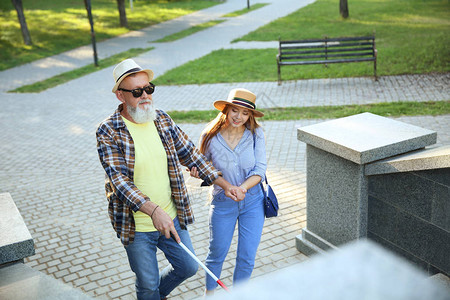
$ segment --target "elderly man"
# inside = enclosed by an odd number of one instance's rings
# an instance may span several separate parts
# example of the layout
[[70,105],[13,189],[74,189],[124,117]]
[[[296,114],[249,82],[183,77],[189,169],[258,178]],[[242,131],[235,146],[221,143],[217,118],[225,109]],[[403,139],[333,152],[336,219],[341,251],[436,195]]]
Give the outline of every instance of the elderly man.
[[[242,199],[245,191],[229,184],[195,147],[188,137],[165,112],[154,108],[152,96],[156,86],[151,83],[153,72],[148,69],[143,69],[131,59],[126,59],[117,65],[113,71],[115,83],[112,91],[121,103],[116,111],[99,125],[96,134],[99,159],[106,173],[106,193],[109,204],[109,214],[113,227],[125,248],[131,269],[136,275],[136,291],[138,299],[163,299],[184,280],[195,274],[198,268],[197,264],[177,243],[181,241],[193,252],[193,248],[186,226],[192,223],[194,219],[182,173],[182,165],[190,169],[194,167],[198,169],[200,178],[208,184],[216,184],[222,187],[228,196],[236,200]],[[160,274],[156,255],[157,247],[162,251],[170,264]]]

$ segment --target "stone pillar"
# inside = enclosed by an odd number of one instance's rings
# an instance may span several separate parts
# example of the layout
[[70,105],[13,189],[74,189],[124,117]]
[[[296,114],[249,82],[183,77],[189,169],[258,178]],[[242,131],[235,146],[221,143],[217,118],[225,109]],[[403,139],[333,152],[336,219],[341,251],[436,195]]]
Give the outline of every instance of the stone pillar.
[[302,234],[296,237],[297,249],[308,255],[326,250],[367,236],[368,208],[368,179],[364,172],[366,164],[379,160],[418,149],[436,143],[436,132],[369,113],[364,113],[304,127],[298,129],[298,139],[307,144],[307,227],[302,229]]

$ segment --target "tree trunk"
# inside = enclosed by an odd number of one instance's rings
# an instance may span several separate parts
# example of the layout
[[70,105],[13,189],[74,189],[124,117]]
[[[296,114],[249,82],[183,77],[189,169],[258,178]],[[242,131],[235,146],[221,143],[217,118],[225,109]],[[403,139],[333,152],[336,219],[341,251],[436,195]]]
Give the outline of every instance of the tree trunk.
[[120,26],[128,28],[128,24],[126,15],[125,6],[125,0],[117,0],[118,7],[120,18]]
[[32,42],[30,34],[27,25],[24,13],[23,14],[23,9],[22,0],[12,0],[12,3],[16,10],[21,28],[23,39],[25,44],[28,45],[32,45]]
[[348,18],[349,14],[348,5],[348,0],[340,0],[340,13],[343,18]]
[[94,61],[95,66],[98,66],[98,58],[96,46],[96,41],[95,37],[94,24],[92,14],[91,0],[84,0],[85,7],[87,11],[87,14],[90,25],[91,31],[91,39],[93,47]]

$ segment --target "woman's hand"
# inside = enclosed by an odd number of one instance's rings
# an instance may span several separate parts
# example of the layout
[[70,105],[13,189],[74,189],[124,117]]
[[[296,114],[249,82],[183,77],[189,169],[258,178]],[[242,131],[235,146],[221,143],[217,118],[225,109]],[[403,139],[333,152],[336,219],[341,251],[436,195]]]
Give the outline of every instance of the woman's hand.
[[225,196],[229,197],[235,201],[240,201],[244,199],[245,198],[245,194],[247,191],[245,188],[239,187],[232,185],[221,176],[219,176],[213,183],[219,186],[224,190]]
[[230,198],[237,202],[242,201],[245,197],[247,190],[241,187],[234,186],[230,186],[229,188],[225,190],[225,195]]
[[237,201],[241,201],[244,200],[247,190],[247,189],[241,187],[237,187],[236,191],[236,195]]
[[192,167],[189,171],[189,168],[186,169],[187,172],[190,172],[190,176],[198,179],[200,178],[199,175],[199,173],[197,167]]

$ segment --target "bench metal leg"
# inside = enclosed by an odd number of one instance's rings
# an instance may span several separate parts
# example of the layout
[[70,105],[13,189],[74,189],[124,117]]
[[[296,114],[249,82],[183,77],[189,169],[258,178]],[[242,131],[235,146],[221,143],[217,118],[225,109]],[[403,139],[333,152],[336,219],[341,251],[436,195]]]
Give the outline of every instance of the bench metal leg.
[[374,61],[374,73],[375,81],[378,81],[376,70],[376,58]]
[[278,85],[281,85],[281,73],[280,66],[281,65],[277,64],[278,74]]

